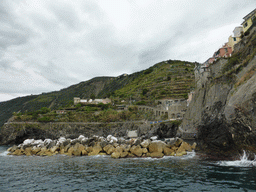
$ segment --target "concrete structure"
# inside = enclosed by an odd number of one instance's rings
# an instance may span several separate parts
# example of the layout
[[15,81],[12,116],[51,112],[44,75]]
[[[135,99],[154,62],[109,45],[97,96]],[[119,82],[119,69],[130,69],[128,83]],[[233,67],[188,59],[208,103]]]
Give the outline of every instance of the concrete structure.
[[137,130],[132,130],[134,131],[127,131],[127,137],[132,138],[137,138],[138,136]]
[[256,9],[253,10],[253,11],[248,14],[243,18],[244,20],[242,24],[244,33],[250,28],[255,21],[256,15]]
[[90,100],[85,99],[81,99],[78,97],[74,97],[74,105],[81,103],[82,104],[97,104],[101,103],[106,104],[111,103],[111,100],[109,98],[103,99],[94,99],[96,100],[88,99]]
[[187,100],[183,99],[164,99],[160,100],[156,100],[155,102],[157,103],[157,107],[142,106],[138,106],[138,109],[139,111],[152,112],[156,118],[160,118],[162,116],[167,116],[168,119],[181,119],[184,117],[187,107]]

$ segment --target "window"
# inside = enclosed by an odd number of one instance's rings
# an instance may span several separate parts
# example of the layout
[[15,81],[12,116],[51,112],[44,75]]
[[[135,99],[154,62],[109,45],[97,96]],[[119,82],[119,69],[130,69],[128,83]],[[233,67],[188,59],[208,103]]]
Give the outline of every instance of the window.
[[236,41],[236,37],[232,38],[235,40],[233,41]]
[[247,21],[244,25],[244,29],[245,28],[248,26]]

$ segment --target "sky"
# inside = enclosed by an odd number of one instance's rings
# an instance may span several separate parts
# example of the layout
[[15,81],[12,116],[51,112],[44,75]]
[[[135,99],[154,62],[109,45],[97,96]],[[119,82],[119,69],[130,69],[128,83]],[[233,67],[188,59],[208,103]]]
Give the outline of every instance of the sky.
[[0,102],[22,96],[46,92],[57,91],[82,81],[86,81],[97,76],[118,76],[124,73],[130,74],[147,68],[159,62],[169,60],[179,60],[202,63],[227,41],[235,27],[241,24],[244,16],[256,8],[256,0],[150,0],[39,0],[0,0]]

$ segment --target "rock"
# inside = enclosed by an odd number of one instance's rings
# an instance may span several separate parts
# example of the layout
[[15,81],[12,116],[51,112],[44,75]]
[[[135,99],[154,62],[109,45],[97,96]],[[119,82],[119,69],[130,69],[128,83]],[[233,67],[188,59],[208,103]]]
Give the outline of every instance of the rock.
[[183,140],[179,138],[176,138],[176,142],[175,140],[174,146],[178,147],[182,144]]
[[154,153],[149,153],[150,155],[150,157],[155,158],[161,158],[165,155],[163,153],[159,152],[152,152]]
[[191,147],[193,151],[194,149],[195,151],[196,146],[196,142],[195,141]]
[[16,155],[19,156],[25,154],[23,152],[25,151],[21,149],[18,149],[16,150],[12,153],[12,155]]
[[85,152],[86,147],[85,149],[85,146],[81,145],[83,144],[77,143],[76,144],[73,148],[74,148],[73,155],[78,156],[84,155],[83,154],[83,149]]
[[19,148],[15,145],[9,148],[8,149],[7,151],[9,152],[13,152]]
[[126,140],[122,137],[121,136],[118,140],[118,143],[119,145],[127,143],[126,142]]
[[145,140],[139,144],[144,148],[148,148],[149,145],[151,141],[148,139]]
[[119,144],[118,143],[114,143],[113,145],[115,148],[119,146]]
[[40,148],[36,146],[34,146],[31,151],[32,156],[33,155],[37,155],[36,154],[41,151],[41,148]]
[[[65,153],[69,151],[68,150],[71,146],[71,144],[69,143],[64,147],[64,151]],[[64,143],[63,142],[63,144],[64,144]]]
[[111,145],[110,144],[106,146],[102,149],[109,155],[111,155],[115,150],[115,148]]
[[141,138],[136,138],[138,139],[135,139],[134,145],[140,145],[142,141]]
[[142,148],[142,153],[144,154],[148,153],[148,152],[147,148]]
[[31,156],[32,154],[31,155],[32,151],[31,153],[32,149],[31,147],[27,147],[24,151],[25,155],[27,156]]
[[81,154],[83,155],[81,156],[85,156],[89,154],[88,153],[86,150],[82,150]]
[[107,144],[108,146],[108,142],[106,141],[101,141],[100,144],[100,145],[103,149]]
[[158,139],[158,136],[152,136],[150,139],[153,141]]
[[54,146],[50,148],[50,152],[54,153],[60,149],[58,146]]
[[182,143],[178,149],[177,149],[176,153],[180,153],[184,151],[192,151],[192,150],[189,144],[185,142],[182,142]]
[[98,155],[102,150],[101,146],[99,145],[94,145],[96,146],[92,147],[92,150],[89,154],[88,152],[88,156]]
[[128,152],[125,151],[121,153],[120,157],[123,158],[127,157],[128,156]]
[[73,155],[74,147],[70,147],[67,152],[68,155],[71,156]]
[[174,150],[167,147],[166,147],[162,150],[164,151],[164,155],[168,156],[172,156],[176,153],[175,152]]
[[101,152],[97,155],[108,155],[104,152]]
[[135,146],[135,145],[131,147],[130,152],[138,157],[141,157],[142,156],[142,152],[143,152],[140,146],[139,145]]
[[130,158],[135,157],[136,157],[133,153],[129,152],[128,153],[127,157],[132,157]]
[[181,152],[176,152],[176,156],[180,156],[187,155],[187,152],[185,151],[179,151]]
[[112,153],[111,156],[111,157],[116,159],[119,158],[120,158],[121,154],[120,152],[116,152],[116,151]]
[[160,141],[154,141],[150,143],[148,149],[149,147],[149,151],[150,153],[157,152],[162,153],[164,148],[166,144],[164,142]]
[[63,145],[65,144],[63,144],[66,140],[66,138],[64,137],[60,137],[58,140],[56,145],[59,146],[62,144]]
[[110,143],[115,143],[119,140],[117,138],[111,135],[108,135],[107,137],[107,141]]
[[120,146],[123,150],[125,152],[129,152],[131,147],[131,145],[123,144],[120,145]]
[[123,148],[122,148],[119,146],[115,148],[115,152],[123,153],[121,152],[123,152]]

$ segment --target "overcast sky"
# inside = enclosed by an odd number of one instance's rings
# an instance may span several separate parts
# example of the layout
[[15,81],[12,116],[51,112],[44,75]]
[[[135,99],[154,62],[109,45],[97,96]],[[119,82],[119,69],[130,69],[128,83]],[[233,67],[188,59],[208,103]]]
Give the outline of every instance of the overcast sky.
[[227,41],[234,28],[242,23],[242,18],[256,7],[256,0],[120,0],[0,0],[0,102],[21,96],[58,90],[80,82],[85,81],[97,76],[116,76],[126,73],[131,73],[145,69],[159,62],[170,59],[203,62],[211,56],[220,47]]

